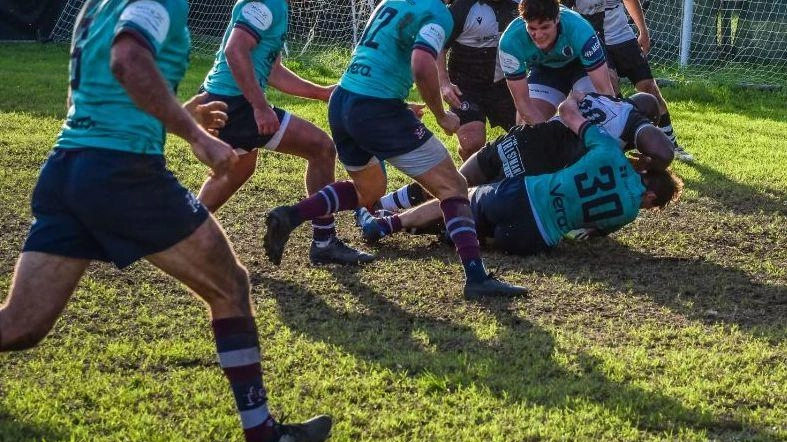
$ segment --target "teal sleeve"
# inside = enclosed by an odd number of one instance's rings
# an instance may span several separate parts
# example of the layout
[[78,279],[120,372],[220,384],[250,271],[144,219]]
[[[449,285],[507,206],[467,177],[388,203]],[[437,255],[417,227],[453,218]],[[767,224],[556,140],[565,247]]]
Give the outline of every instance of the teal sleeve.
[[523,44],[518,37],[521,34],[515,26],[517,19],[504,31],[499,42],[498,53],[500,64],[504,74],[507,79],[516,80],[525,78],[527,74],[527,69],[526,56]]
[[612,149],[620,152],[620,145],[616,139],[609,135],[606,131],[592,123],[586,121],[580,128],[579,133],[580,137],[589,151],[603,149]]
[[429,20],[424,21],[417,33],[413,48],[418,48],[427,51],[436,57],[439,52],[443,50],[446,41],[453,31],[453,19],[448,9],[441,5],[442,10],[438,10]]
[[241,29],[247,32],[254,37],[258,42],[262,39],[264,34],[276,23],[282,20],[287,20],[285,12],[281,6],[281,2],[269,2],[252,0],[245,2],[240,8],[235,22],[233,27]]
[[604,49],[596,33],[590,24],[585,20],[581,18],[573,22],[572,37],[572,45],[574,50],[580,54],[580,60],[586,71],[591,71],[602,65],[606,60]]
[[176,0],[137,0],[130,2],[125,6],[115,27],[115,37],[123,33],[127,33],[133,36],[141,43],[150,49],[153,54],[157,54],[172,29],[179,29],[185,27],[188,12],[184,2]]

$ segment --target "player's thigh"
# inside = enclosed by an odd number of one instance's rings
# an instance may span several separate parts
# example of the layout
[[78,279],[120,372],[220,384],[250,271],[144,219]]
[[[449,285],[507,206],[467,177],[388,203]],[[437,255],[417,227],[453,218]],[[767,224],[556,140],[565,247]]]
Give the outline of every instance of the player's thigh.
[[288,124],[277,146],[274,150],[275,152],[295,155],[307,159],[320,159],[322,165],[333,168],[335,160],[336,154],[332,140],[324,131],[312,123],[290,113]]
[[467,197],[467,181],[457,170],[450,156],[446,155],[442,160],[427,171],[419,175],[412,175],[411,177],[424,187],[430,193],[440,200],[453,197]]
[[249,285],[247,272],[237,258],[223,230],[211,215],[192,234],[165,250],[144,257],[161,270],[179,280],[212,306],[216,302],[230,303],[239,309],[238,314],[247,314],[251,312],[248,296]]
[[17,261],[9,295],[0,311],[0,328],[3,340],[6,344],[25,343],[25,347],[34,344],[44,336],[52,327],[74,291],[90,260],[60,256],[39,252],[28,251],[22,253]]

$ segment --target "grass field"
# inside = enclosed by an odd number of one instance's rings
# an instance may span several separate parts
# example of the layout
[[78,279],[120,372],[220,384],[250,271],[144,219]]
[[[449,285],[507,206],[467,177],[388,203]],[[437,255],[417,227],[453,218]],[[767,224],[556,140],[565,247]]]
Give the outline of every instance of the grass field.
[[[460,295],[462,273],[453,251],[427,237],[387,239],[375,248],[381,259],[364,268],[312,267],[308,264],[308,228],[296,231],[280,268],[270,265],[261,252],[263,217],[269,208],[301,197],[303,162],[264,154],[257,174],[218,215],[251,275],[264,356],[263,364],[273,412],[297,420],[325,411],[335,416],[334,441],[715,440],[787,440],[787,94],[685,85],[665,89],[679,138],[697,158],[696,164],[675,166],[688,185],[681,202],[660,213],[650,213],[611,237],[589,243],[565,244],[549,255],[525,259],[487,252],[487,266],[532,289],[529,299],[467,302]],[[93,264],[52,333],[38,348],[22,353],[0,355],[0,441],[240,441],[239,424],[228,387],[218,367],[204,308],[184,288],[143,262],[122,273],[107,264]],[[63,120],[68,56],[62,46],[0,45],[0,292],[7,293],[14,263],[30,223],[29,196],[39,170]],[[172,138],[167,145],[169,165],[185,185],[197,190],[206,173],[182,141]],[[274,102],[326,128],[325,105],[271,94]],[[197,88],[210,62],[195,60],[180,90],[184,98]],[[362,245],[348,214],[338,220],[340,235],[354,245]],[[332,81],[330,70],[297,66],[300,73],[320,81]],[[405,184],[403,175],[391,174],[391,186]],[[443,137],[453,152],[457,142]]]

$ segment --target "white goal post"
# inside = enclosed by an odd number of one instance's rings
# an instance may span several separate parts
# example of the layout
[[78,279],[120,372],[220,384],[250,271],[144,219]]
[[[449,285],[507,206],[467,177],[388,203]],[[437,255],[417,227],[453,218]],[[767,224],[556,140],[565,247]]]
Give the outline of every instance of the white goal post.
[[[660,76],[706,80],[727,83],[749,83],[787,85],[787,0],[642,0],[653,46],[649,58]],[[290,0],[290,24],[284,57],[294,58],[327,54],[331,60],[344,59],[358,40],[377,0],[338,0],[334,1]],[[195,0],[190,2],[189,24],[194,43],[193,55],[212,57],[218,46],[230,16],[234,0]],[[84,0],[68,0],[50,38],[59,42],[69,41],[74,20]]]

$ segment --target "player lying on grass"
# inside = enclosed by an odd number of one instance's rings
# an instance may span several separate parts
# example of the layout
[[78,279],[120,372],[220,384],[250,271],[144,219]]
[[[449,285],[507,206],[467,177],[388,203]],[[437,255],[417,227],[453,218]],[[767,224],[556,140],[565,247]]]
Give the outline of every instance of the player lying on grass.
[[211,104],[201,109],[192,101],[185,110],[178,103],[173,92],[187,70],[190,38],[187,26],[188,4],[185,0],[152,0],[133,2],[122,0],[86,1],[76,21],[72,40],[68,115],[50,155],[42,168],[30,201],[34,219],[15,269],[8,298],[0,309],[0,352],[25,350],[34,346],[50,331],[92,260],[111,261],[121,269],[143,258],[195,291],[208,307],[220,365],[231,386],[246,442],[321,442],[330,435],[331,418],[322,415],[303,424],[281,425],[270,415],[262,376],[259,338],[251,304],[249,279],[219,224],[193,194],[183,187],[166,167],[164,155],[165,132],[172,132],[187,141],[196,157],[220,177],[238,160],[231,147],[202,129],[187,111],[196,111],[211,130],[221,126]]
[[[239,154],[239,162],[223,177],[210,176],[200,190],[199,199],[212,212],[218,210],[255,172],[259,148],[274,152],[302,157],[307,161],[305,180],[306,190],[309,196],[334,181],[336,154],[332,140],[326,133],[313,124],[268,103],[264,89],[269,85],[285,93],[302,97],[322,100],[327,102],[334,86],[323,87],[305,80],[282,65],[280,54],[287,28],[289,6],[286,0],[244,0],[236,2],[221,45],[216,54],[214,64],[201,87],[209,93],[209,99],[226,102],[229,107],[227,125],[218,132],[218,137],[232,146]],[[355,264],[372,261],[374,256],[351,248],[337,238],[333,213],[311,219],[313,234],[309,257],[313,264]]]
[[[578,108],[578,100],[570,96],[559,108],[561,117],[567,126],[584,141],[587,151],[576,163],[560,171],[534,176],[517,176],[477,187],[471,197],[471,208],[481,238],[492,238],[496,249],[519,255],[531,255],[556,247],[569,232],[583,229],[583,236],[605,235],[619,229],[637,218],[640,208],[663,208],[668,203],[677,199],[682,189],[682,182],[669,170],[638,171],[619,147],[617,140],[582,116]],[[436,204],[432,201],[402,213],[384,217],[374,217],[364,210],[360,219],[364,239],[373,242],[395,232],[426,228],[441,222]]]
[[393,0],[384,0],[377,7],[369,20],[347,68],[329,102],[329,123],[339,157],[352,180],[336,182],[325,187],[314,195],[291,206],[281,206],[271,210],[266,219],[267,230],[263,242],[266,254],[274,264],[279,265],[288,239],[294,229],[307,220],[338,212],[372,205],[384,194],[387,180],[379,163],[383,159],[421,184],[440,201],[439,205],[465,271],[466,278],[463,290],[465,295],[516,296],[525,294],[527,290],[501,281],[488,274],[484,266],[469,206],[467,182],[457,170],[445,147],[407,106],[405,100],[414,82],[440,126],[450,135],[459,127],[459,117],[443,108],[437,75],[436,58],[453,26],[451,15],[443,4],[437,0],[416,2]]
[[[517,126],[484,147],[461,166],[460,171],[466,178],[470,186],[476,186],[523,174],[532,175],[554,172],[574,163],[588,151],[584,142],[557,117],[549,121],[532,126]],[[594,94],[574,93],[579,98],[578,108],[584,118],[603,128],[610,135],[617,138],[619,145],[625,150],[635,149],[642,154],[640,160],[644,168],[663,171],[673,160],[672,143],[649,120],[658,115],[657,100],[649,94],[639,93],[625,100]],[[374,207],[396,212],[419,205],[432,197],[416,183],[412,183],[384,196]]]

